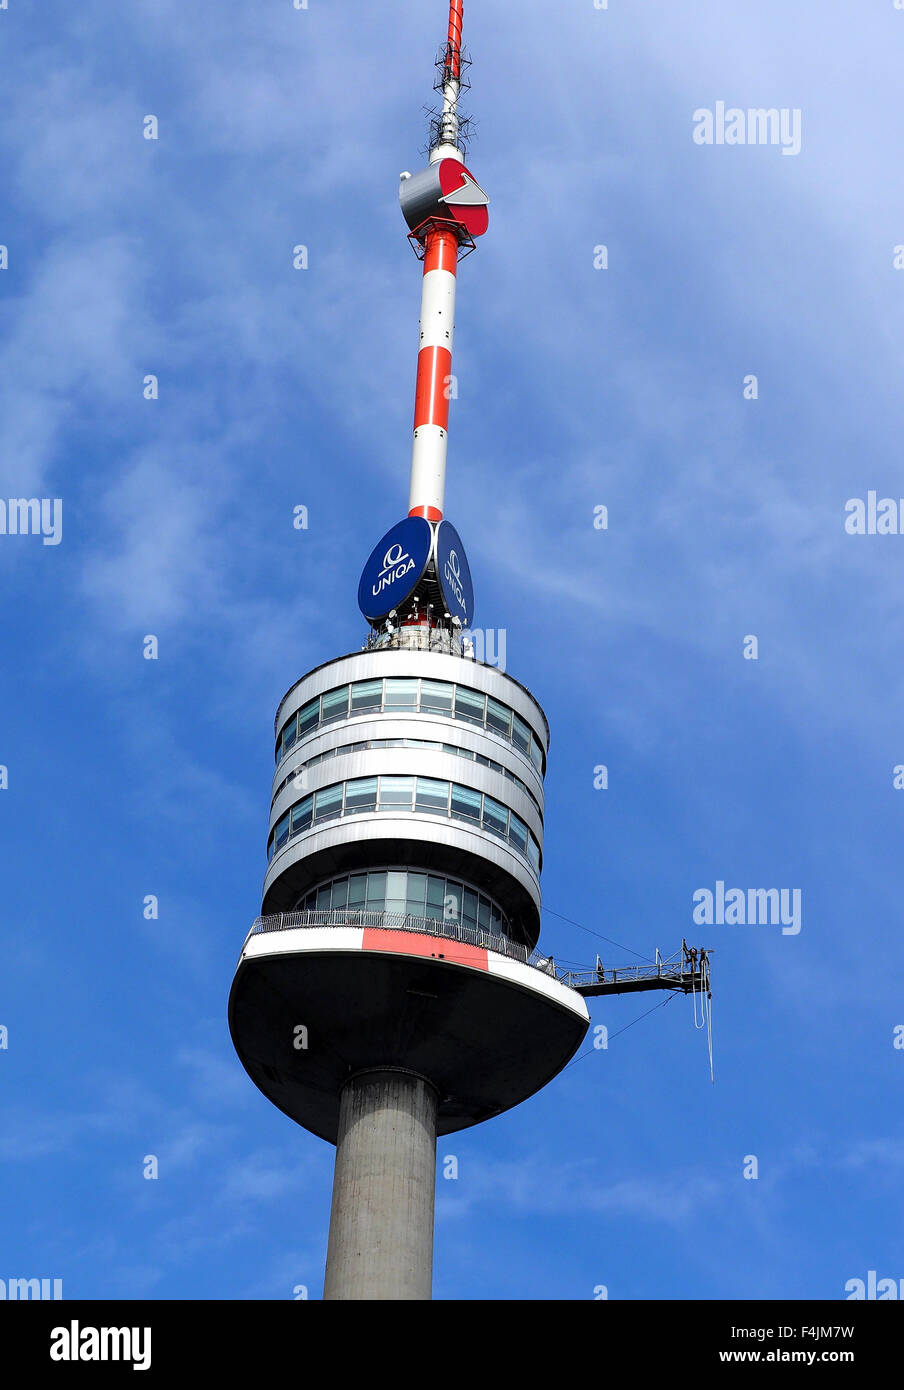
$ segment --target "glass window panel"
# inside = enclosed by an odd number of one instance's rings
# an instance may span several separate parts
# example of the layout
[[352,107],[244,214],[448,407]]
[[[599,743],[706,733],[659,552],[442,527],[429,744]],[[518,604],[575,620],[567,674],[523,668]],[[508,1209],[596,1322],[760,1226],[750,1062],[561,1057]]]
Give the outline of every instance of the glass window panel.
[[386,872],[377,872],[367,874],[367,890],[366,903],[368,909],[383,910],[386,892]]
[[510,815],[509,830],[509,839],[522,853],[526,852],[528,830],[526,825],[513,813]]
[[353,875],[349,880],[348,903],[348,907],[363,907],[366,900],[367,875]]
[[282,817],[275,827],[274,838],[276,848],[279,849],[287,840],[289,836],[289,813]]
[[483,725],[485,709],[485,695],[472,691],[460,685],[456,689],[454,714],[456,718]]
[[345,813],[349,814],[370,811],[376,809],[377,791],[377,777],[350,780],[346,785]]
[[498,733],[508,737],[510,733],[512,717],[512,711],[506,706],[488,696],[487,703],[487,713],[486,717],[487,727]]
[[297,739],[297,717],[293,717],[285,727],[283,731],[282,745],[285,752],[294,745]]
[[316,792],[315,800],[314,817],[315,821],[321,821],[341,815],[342,805],[343,784],[340,783]]
[[448,814],[449,796],[449,782],[417,777],[416,809],[446,815]]
[[411,809],[415,778],[411,777],[399,777],[381,776],[379,780],[380,809]]
[[348,709],[349,688],[346,686],[327,693],[322,697],[321,722],[331,721],[347,715]]
[[385,912],[404,913],[406,910],[406,883],[407,875],[405,871],[388,871],[386,875],[386,893]]
[[317,726],[320,717],[319,713],[320,703],[318,698],[302,707],[298,715],[298,732],[300,737]]
[[513,721],[512,740],[517,747],[524,753],[528,753],[531,739],[531,731],[528,725],[516,714],[514,714]]
[[421,711],[445,713],[451,712],[453,703],[453,687],[451,683],[422,680],[421,685]]
[[429,876],[427,884],[427,901],[428,915],[434,915],[429,909],[438,909],[441,917],[445,896],[445,880],[434,876]]
[[470,889],[464,889],[462,897],[462,904],[461,911],[463,921],[468,925],[476,925],[477,917],[478,895]]
[[484,827],[496,834],[506,837],[507,831],[508,812],[506,807],[489,796],[484,796],[483,823]]
[[531,738],[530,755],[531,760],[538,772],[542,775],[543,767],[543,750],[536,736],[532,734]]
[[462,818],[479,821],[481,812],[481,793],[468,789],[453,783],[451,793],[451,806],[453,815]]
[[330,909],[331,888],[328,883],[317,891],[316,904],[316,910],[322,911]]
[[275,843],[273,839],[271,839],[268,845],[268,853],[267,851],[268,862],[271,860],[275,851]]
[[292,809],[292,835],[298,833],[308,828],[312,822],[313,802],[313,796],[308,796]]
[[489,929],[491,924],[490,903],[484,898],[480,896],[478,906],[478,924],[485,929]]
[[444,752],[465,758],[469,760],[475,760],[475,755],[473,751],[461,747],[444,744],[443,749]]
[[351,686],[351,713],[359,713],[365,711],[380,710],[382,705],[382,679],[358,682]]
[[407,902],[406,911],[411,914],[419,916],[425,916],[425,903],[427,884],[427,875],[417,874],[409,872],[407,876]]
[[393,710],[415,710],[417,706],[417,680],[404,678],[392,679],[387,678],[385,682],[385,689],[384,708],[386,712]]
[[334,882],[332,886],[331,899],[331,907],[343,909],[347,907],[348,897],[348,879],[341,879]]
[[538,843],[531,833],[528,840],[528,858],[531,863],[538,872],[540,868],[540,852]]

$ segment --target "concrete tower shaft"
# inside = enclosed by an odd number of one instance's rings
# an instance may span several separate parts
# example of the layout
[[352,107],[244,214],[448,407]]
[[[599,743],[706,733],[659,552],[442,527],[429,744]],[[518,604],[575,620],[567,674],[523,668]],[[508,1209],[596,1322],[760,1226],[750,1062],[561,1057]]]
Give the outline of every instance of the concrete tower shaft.
[[430,1081],[400,1070],[381,1070],[354,1075],[342,1088],[324,1294],[325,1300],[430,1300],[432,1279],[437,1106],[438,1096]]

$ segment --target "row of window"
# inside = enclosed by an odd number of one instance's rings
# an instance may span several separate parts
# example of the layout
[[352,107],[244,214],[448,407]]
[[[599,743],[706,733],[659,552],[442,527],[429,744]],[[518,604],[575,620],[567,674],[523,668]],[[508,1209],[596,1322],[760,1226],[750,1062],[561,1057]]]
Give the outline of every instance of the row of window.
[[507,768],[494,760],[465,748],[429,740],[405,739],[390,739],[367,740],[332,748],[300,764],[278,786],[273,796],[274,801],[286,786],[295,779],[302,770],[314,767],[337,756],[373,749],[396,748],[423,748],[464,757],[503,775],[529,796],[542,818],[542,810],[536,796],[526,784]]
[[357,874],[337,879],[309,892],[297,904],[295,910],[351,909],[404,914],[444,921],[454,921],[508,935],[510,931],[505,916],[495,903],[459,881],[402,869]]
[[523,821],[503,804],[476,790],[452,783],[422,777],[381,775],[334,784],[309,795],[294,805],[275,825],[268,844],[268,860],[292,838],[316,824],[352,814],[379,812],[402,813],[417,811],[458,819],[479,826],[509,843],[529,861],[538,874],[540,870],[540,850],[538,842]]
[[323,725],[358,715],[381,713],[428,713],[443,714],[486,729],[510,740],[516,748],[529,757],[540,775],[544,772],[543,745],[528,724],[508,706],[467,686],[418,678],[383,678],[352,683],[327,692],[304,705],[284,726],[277,740],[276,763],[302,738]]

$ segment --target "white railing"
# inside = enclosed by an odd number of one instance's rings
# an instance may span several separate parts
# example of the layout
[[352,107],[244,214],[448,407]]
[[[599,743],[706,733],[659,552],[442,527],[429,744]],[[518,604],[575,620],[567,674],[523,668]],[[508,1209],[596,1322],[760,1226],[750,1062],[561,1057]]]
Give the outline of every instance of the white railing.
[[531,953],[526,945],[517,942],[500,933],[490,931],[478,926],[472,927],[455,920],[446,920],[409,914],[355,908],[349,909],[334,908],[306,910],[262,916],[255,920],[249,936],[275,931],[303,928],[330,927],[376,928],[407,931],[441,937],[487,949],[554,974],[553,963],[536,953]]

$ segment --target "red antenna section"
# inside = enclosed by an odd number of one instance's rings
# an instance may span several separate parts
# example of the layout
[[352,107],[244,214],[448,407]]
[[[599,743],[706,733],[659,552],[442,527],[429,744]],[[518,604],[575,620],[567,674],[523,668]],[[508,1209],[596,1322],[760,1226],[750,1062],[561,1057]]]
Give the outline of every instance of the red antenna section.
[[462,65],[463,0],[450,0],[447,44],[439,63],[443,108],[434,126],[435,134],[428,167],[413,175],[402,174],[400,200],[412,243],[424,262],[417,374],[409,513],[435,522],[442,519],[443,511],[450,400],[457,394],[451,368],[453,339],[457,262],[487,230],[489,198],[464,163],[464,155],[460,146],[458,102],[461,89]]
[[463,18],[463,0],[450,0],[450,12],[448,38],[446,54],[446,66],[450,76],[453,80],[460,81],[461,71],[461,53]]

